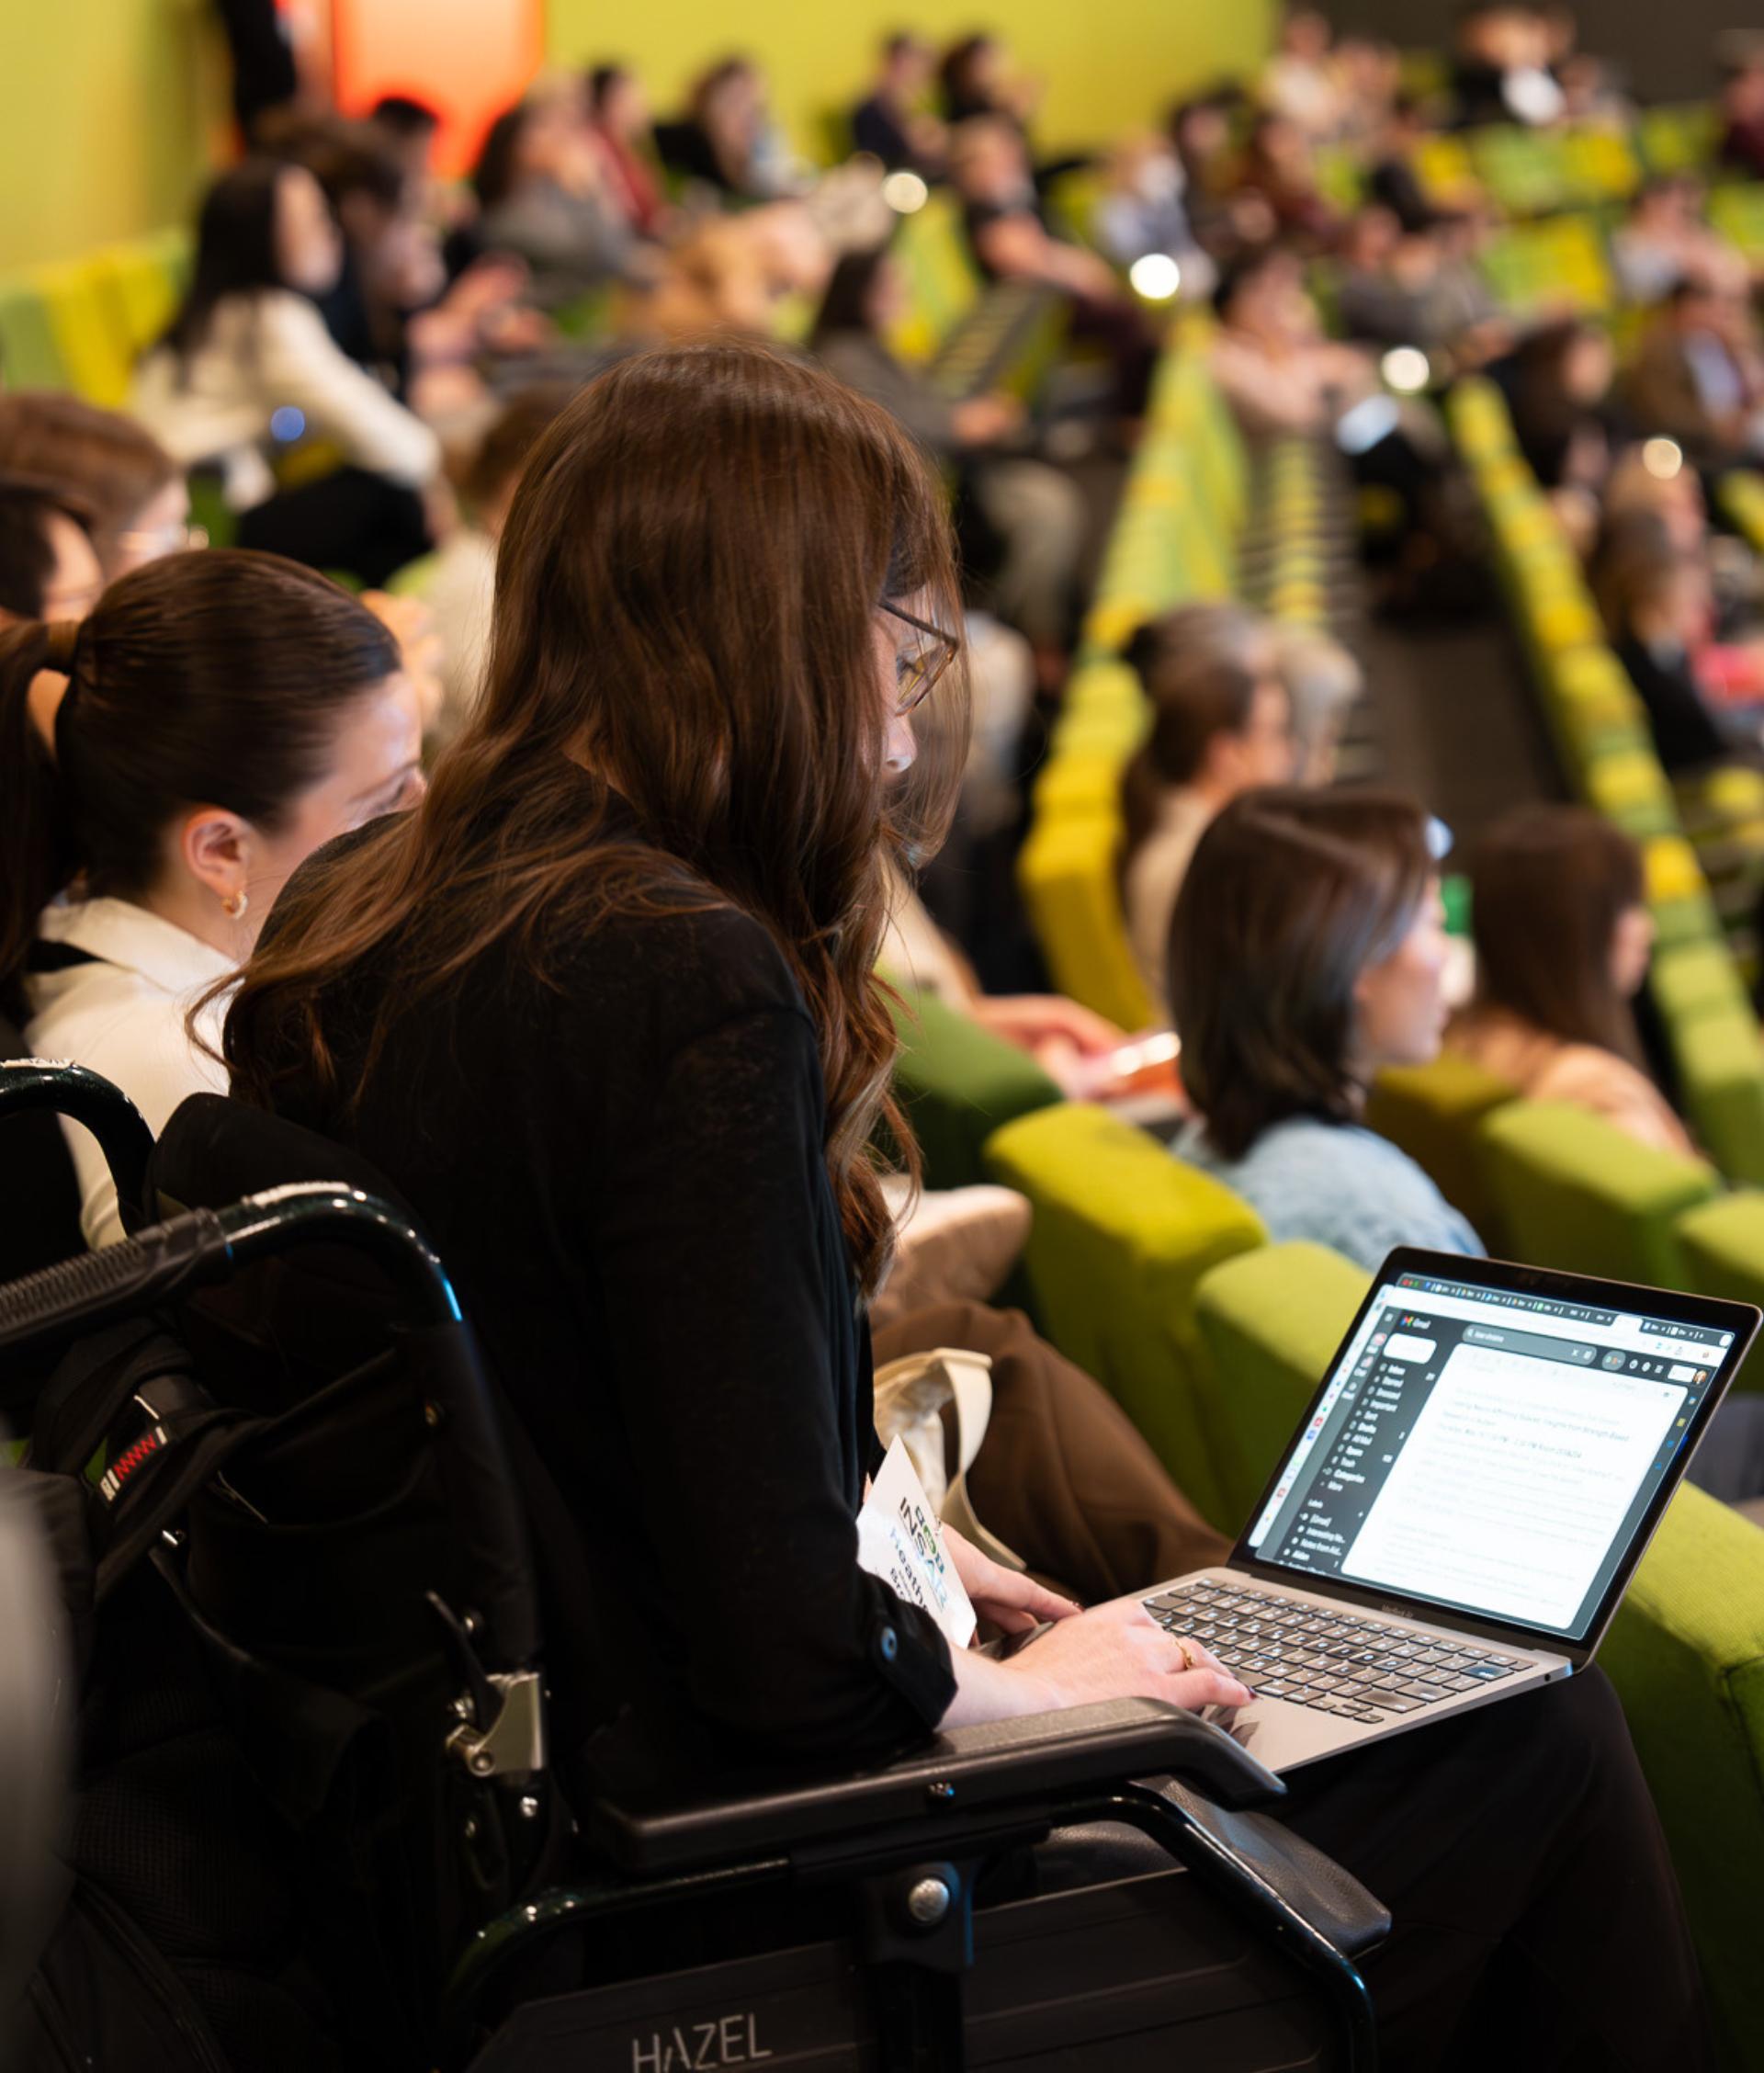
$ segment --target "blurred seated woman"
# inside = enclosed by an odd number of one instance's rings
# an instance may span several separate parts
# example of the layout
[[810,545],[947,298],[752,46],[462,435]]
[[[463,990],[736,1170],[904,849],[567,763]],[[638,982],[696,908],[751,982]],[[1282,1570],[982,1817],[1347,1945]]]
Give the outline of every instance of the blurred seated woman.
[[1670,519],[1640,510],[1609,525],[1594,572],[1594,591],[1613,646],[1647,714],[1658,758],[1670,776],[1696,774],[1732,756],[1736,747],[1704,697],[1695,664],[1709,641],[1713,627],[1713,597],[1709,570],[1702,556],[1677,546]]
[[[223,1088],[218,1010],[205,1009],[191,1034],[185,1018],[207,989],[229,978],[249,952],[284,880],[315,847],[410,800],[421,787],[417,721],[394,640],[368,611],[326,578],[277,557],[232,551],[163,558],[113,583],[85,624],[29,622],[0,639],[0,987],[24,993],[27,1039],[39,1055],[74,1059],[120,1086],[156,1133],[188,1093]],[[109,1172],[94,1138],[68,1124],[87,1242],[100,1246],[123,1236]],[[65,674],[51,755],[31,721],[27,703],[32,676],[46,668]]]
[[1169,946],[1170,1000],[1182,1048],[1182,1073],[1196,1118],[1174,1143],[1177,1155],[1212,1173],[1255,1207],[1274,1240],[1304,1239],[1329,1246],[1372,1271],[1397,1244],[1476,1254],[1484,1250],[1475,1231],[1407,1154],[1363,1126],[1365,1093],[1380,1069],[1430,1062],[1438,1053],[1446,1014],[1442,987],[1446,941],[1428,818],[1412,801],[1382,792],[1276,790],[1246,793],[1221,810],[1199,840],[1177,904]]
[[1631,1004],[1646,975],[1654,931],[1645,901],[1642,855],[1636,843],[1601,816],[1583,809],[1539,804],[1510,814],[1476,844],[1468,860],[1477,974],[1475,999],[1448,1026],[1446,1043],[1533,1099],[1562,1101],[1597,1112],[1639,1142],[1684,1155],[1693,1150],[1688,1132],[1644,1070]]
[[1001,535],[1003,560],[991,593],[997,613],[1044,651],[1062,649],[1070,637],[1078,566],[1086,540],[1087,505],[1076,484],[1054,468],[1008,448],[1023,425],[1023,407],[1014,396],[991,392],[955,402],[895,357],[885,340],[902,306],[905,294],[898,266],[884,247],[843,255],[834,270],[811,337],[811,348],[827,368],[854,388],[884,405],[933,457],[956,468],[989,525]]
[[[218,465],[228,502],[239,512],[238,544],[286,554],[314,567],[342,568],[376,585],[427,549],[430,535],[422,495],[436,482],[442,453],[435,433],[335,344],[314,300],[337,286],[343,263],[341,236],[326,198],[311,173],[297,165],[261,160],[243,163],[216,182],[200,210],[193,281],[175,321],[139,370],[130,408],[182,468]],[[278,492],[271,462],[277,451],[306,437],[338,448],[342,466],[315,481]]]
[[147,431],[131,418],[60,391],[18,391],[0,395],[0,471],[51,481],[75,495],[90,516],[92,543],[99,557],[105,580],[109,582],[160,556],[190,546],[189,496],[182,468]]
[[1149,732],[1122,775],[1121,799],[1124,836],[1119,867],[1129,941],[1152,1001],[1164,1006],[1171,919],[1196,846],[1211,820],[1231,799],[1248,789],[1291,781],[1295,775],[1292,697],[1281,675],[1273,630],[1258,615],[1234,604],[1213,603],[1184,606],[1137,629],[1125,655],[1143,685],[1151,713]]
[[[854,1519],[875,1465],[867,1308],[886,1272],[890,1229],[872,1149],[896,1042],[873,977],[890,871],[934,847],[961,763],[961,686],[951,542],[935,479],[888,415],[817,370],[757,347],[725,345],[628,358],[589,386],[535,450],[504,530],[488,691],[419,811],[332,847],[288,889],[227,1018],[234,1093],[329,1134],[380,1168],[419,1211],[453,1272],[515,1417],[558,1480],[537,1554],[586,1572],[595,1645],[548,1652],[561,1768],[620,1795],[651,1781],[691,1791],[745,1765],[853,1768],[925,1743],[934,1729],[1136,1694],[1194,1707],[1245,1692],[1201,1647],[1166,1636],[1132,1598],[1081,1612],[948,1535],[948,1551],[984,1614],[1018,1632],[1045,1618],[1049,1630],[1006,1661],[961,1649],[857,1563]],[[1501,1977],[1503,2020],[1609,2066],[1706,2065],[1695,1968],[1663,1844],[1614,1697],[1598,1671],[1306,1773],[1282,1809],[1415,1925],[1365,1962],[1388,2064],[1419,2066],[1485,2036],[1480,1984]]]
[[613,176],[605,149],[574,96],[556,92],[536,94],[504,111],[489,128],[471,177],[482,211],[476,233],[481,248],[518,257],[529,267],[528,295],[541,309],[560,309],[599,286],[644,275],[646,262],[623,201],[613,190]]
[[804,187],[768,108],[764,78],[752,59],[735,54],[714,64],[694,82],[684,114],[655,127],[654,138],[663,164],[688,192],[725,204],[773,200],[799,192]]

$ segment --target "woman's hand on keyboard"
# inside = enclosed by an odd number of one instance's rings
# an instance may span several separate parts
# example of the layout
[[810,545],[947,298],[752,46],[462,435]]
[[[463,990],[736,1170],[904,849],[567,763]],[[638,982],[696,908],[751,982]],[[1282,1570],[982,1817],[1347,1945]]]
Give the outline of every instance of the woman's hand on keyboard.
[[1064,1620],[1002,1666],[1009,1673],[1041,1681],[1048,1710],[1129,1696],[1154,1697],[1196,1712],[1208,1705],[1237,1706],[1250,1703],[1253,1692],[1228,1672],[1202,1643],[1169,1634],[1152,1619],[1138,1598],[1123,1598]]

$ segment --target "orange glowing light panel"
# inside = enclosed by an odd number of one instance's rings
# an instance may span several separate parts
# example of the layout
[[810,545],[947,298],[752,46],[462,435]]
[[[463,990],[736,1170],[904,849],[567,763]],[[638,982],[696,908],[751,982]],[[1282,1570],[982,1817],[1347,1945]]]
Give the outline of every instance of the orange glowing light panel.
[[434,106],[443,119],[435,153],[436,171],[450,176],[469,166],[491,120],[523,92],[543,62],[543,0],[334,0],[332,27],[335,95],[339,108],[363,115],[385,94],[405,94]]

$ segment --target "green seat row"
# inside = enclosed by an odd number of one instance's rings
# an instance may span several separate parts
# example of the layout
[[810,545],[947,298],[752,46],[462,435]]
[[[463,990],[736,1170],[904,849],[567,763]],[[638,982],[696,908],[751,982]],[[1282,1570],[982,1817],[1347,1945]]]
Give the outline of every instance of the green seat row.
[[[1146,1433],[1176,1480],[1223,1531],[1240,1532],[1368,1287],[1362,1270],[1316,1245],[1269,1243],[1254,1213],[1210,1177],[1182,1164],[1143,1133],[1098,1110],[1065,1104],[1002,1127],[987,1146],[990,1171],[1030,1196],[1035,1213],[1028,1274],[1041,1326],[1062,1350],[1099,1376]],[[1617,1688],[1668,1839],[1729,2067],[1764,2073],[1764,2001],[1757,1987],[1757,1869],[1764,1860],[1764,1534],[1690,1486],[1675,1496],[1603,1647],[1600,1660]],[[1698,1246],[1710,1291],[1754,1297],[1764,1264],[1764,1228],[1730,1229],[1718,1203],[1679,1214],[1681,1241]],[[1674,1191],[1669,1175],[1632,1191],[1648,1214]],[[1546,1118],[1540,1143],[1559,1141]]]
[[160,336],[174,313],[187,277],[191,251],[187,232],[174,230],[66,262],[34,266],[0,278],[0,379],[6,387],[71,390],[105,407],[117,407],[126,401],[136,359]]

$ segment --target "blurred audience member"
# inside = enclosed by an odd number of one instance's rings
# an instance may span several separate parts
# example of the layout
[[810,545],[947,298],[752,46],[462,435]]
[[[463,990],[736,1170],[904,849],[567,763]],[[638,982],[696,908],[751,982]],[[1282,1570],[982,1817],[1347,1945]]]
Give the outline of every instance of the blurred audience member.
[[401,94],[387,94],[375,102],[368,119],[398,153],[408,181],[424,197],[433,175],[434,146],[440,128],[440,115],[433,106],[416,97]]
[[1639,513],[1609,527],[1596,578],[1596,593],[1616,651],[1646,710],[1658,757],[1669,774],[1702,771],[1731,755],[1732,746],[1703,698],[1694,668],[1695,655],[1709,640],[1713,617],[1709,574],[1702,559],[1675,548],[1665,520],[1650,513]]
[[1724,85],[1720,99],[1721,132],[1719,155],[1722,164],[1754,178],[1764,179],[1764,52],[1758,52],[1736,68]]
[[0,394],[0,474],[50,481],[74,496],[89,517],[91,539],[107,583],[159,556],[191,546],[189,494],[182,470],[162,446],[136,421],[62,391],[22,391]]
[[1687,278],[1679,280],[1645,331],[1624,384],[1627,401],[1641,427],[1675,438],[1698,466],[1717,466],[1764,454],[1764,366],[1745,300],[1717,292],[1702,280]]
[[1332,142],[1348,127],[1349,103],[1332,58],[1332,31],[1327,17],[1318,10],[1302,6],[1289,10],[1280,28],[1275,51],[1261,71],[1260,90],[1267,109],[1295,126],[1313,144]]
[[1003,46],[996,36],[982,31],[959,40],[945,51],[939,71],[942,113],[951,127],[982,117],[998,117],[1023,129],[1033,115],[1039,93],[1032,82],[1011,76]]
[[1655,929],[1646,905],[1642,854],[1634,841],[1600,814],[1579,808],[1540,805],[1511,812],[1476,843],[1467,860],[1476,963],[1476,996],[1447,1027],[1446,1044],[1514,1086],[1524,1098],[1566,1102],[1595,1112],[1642,1143],[1685,1155],[1693,1150],[1687,1130],[1645,1072],[1631,1004],[1646,976]]
[[539,437],[566,406],[573,391],[567,385],[543,385],[514,394],[481,441],[461,483],[466,517],[436,554],[420,590],[441,646],[443,694],[439,709],[425,731],[430,747],[444,746],[462,727],[477,697],[489,653],[496,553],[508,509],[526,459]]
[[1063,651],[1071,633],[1077,569],[1086,540],[1087,507],[1080,491],[1055,468],[1007,449],[1024,424],[1023,405],[1015,397],[991,392],[955,402],[895,357],[886,342],[904,300],[899,272],[884,249],[847,255],[838,262],[812,335],[811,347],[832,373],[885,406],[932,453],[958,470],[964,491],[976,500],[986,521],[1001,537],[1003,557],[991,594],[999,616],[1023,631],[1042,652]]
[[1600,479],[1609,456],[1605,414],[1615,362],[1607,333],[1581,319],[1569,317],[1542,325],[1523,336],[1494,372],[1510,405],[1516,439],[1526,460],[1545,488],[1583,487]]
[[1552,40],[1549,28],[1536,9],[1493,0],[1493,4],[1470,6],[1459,19],[1452,81],[1456,121],[1462,129],[1505,123],[1544,128],[1561,119],[1565,106],[1564,92],[1550,70]]
[[589,121],[604,162],[602,197],[606,206],[620,213],[630,229],[641,237],[656,237],[664,227],[667,212],[658,165],[653,155],[653,122],[642,84],[633,70],[620,63],[604,63],[590,70],[585,84]]
[[[300,165],[250,160],[218,180],[202,207],[192,283],[174,323],[138,372],[131,409],[183,467],[212,462],[221,470],[227,500],[241,514],[238,538],[244,546],[272,549],[317,567],[341,567],[377,585],[429,545],[429,526],[421,494],[437,480],[441,451],[434,432],[336,346],[313,301],[335,289],[344,261],[341,236],[321,187]],[[269,458],[304,437],[337,447],[344,465],[316,481],[278,492]]]
[[1365,692],[1364,674],[1357,659],[1341,642],[1325,633],[1299,624],[1275,622],[1272,628],[1276,670],[1290,701],[1295,763],[1294,779],[1306,785],[1328,785],[1335,780],[1340,741],[1350,711]]
[[0,627],[32,618],[51,622],[83,619],[95,606],[104,585],[104,574],[89,533],[87,512],[62,488],[33,479],[0,474]]
[[1442,988],[1447,944],[1426,814],[1411,801],[1382,793],[1290,789],[1246,793],[1218,813],[1198,844],[1176,911],[1170,946],[1170,988],[1185,1089],[1197,1116],[1172,1148],[1249,1201],[1275,1240],[1306,1240],[1329,1246],[1373,1271],[1397,1244],[1476,1255],[1484,1250],[1475,1231],[1408,1156],[1363,1125],[1366,1089],[1380,1069],[1429,1062],[1437,1055],[1446,1015]]
[[743,56],[729,56],[710,68],[694,83],[684,116],[656,127],[654,137],[663,163],[683,181],[718,198],[736,202],[775,199],[798,191],[804,184],[770,116],[763,80],[753,61]]
[[914,170],[930,178],[942,174],[948,139],[945,126],[925,105],[938,66],[934,51],[923,38],[910,31],[892,33],[882,45],[877,74],[866,96],[854,109],[850,123],[854,149],[877,158],[887,170]]
[[571,96],[553,93],[532,96],[498,116],[487,134],[472,176],[482,213],[478,233],[481,247],[517,257],[530,268],[529,296],[541,309],[559,310],[606,283],[638,277],[643,270],[639,244],[629,224],[609,196],[609,176],[598,142]]
[[963,208],[969,245],[980,272],[988,278],[1030,281],[1052,288],[1071,298],[1073,335],[1098,339],[1108,350],[1114,368],[1116,404],[1124,417],[1142,415],[1156,353],[1136,309],[1124,296],[1113,270],[1100,255],[1054,235],[1043,216],[1022,134],[1006,119],[989,116],[969,119],[953,133],[950,162],[952,180]]
[[1340,211],[1323,197],[1318,187],[1310,146],[1304,130],[1283,116],[1265,112],[1255,119],[1244,148],[1238,176],[1239,196],[1259,199],[1270,213],[1275,233],[1319,248],[1329,243],[1340,228]]
[[1749,271],[1738,252],[1701,221],[1702,192],[1698,183],[1685,175],[1650,180],[1637,194],[1610,241],[1618,281],[1627,300],[1647,307],[1664,300],[1680,281],[1690,281],[1724,294],[1746,293]]
[[1103,189],[1095,205],[1093,227],[1096,243],[1111,260],[1125,269],[1149,255],[1165,255],[1178,261],[1182,292],[1192,297],[1205,297],[1216,280],[1216,267],[1198,242],[1185,206],[1185,176],[1180,157],[1169,141],[1152,133],[1126,138],[1109,156]]
[[1135,634],[1125,655],[1145,688],[1151,717],[1148,736],[1124,772],[1121,798],[1124,833],[1120,871],[1130,944],[1152,1000],[1164,1003],[1171,917],[1196,845],[1209,822],[1230,799],[1255,787],[1289,783],[1295,775],[1293,702],[1279,670],[1279,653],[1272,629],[1255,614],[1233,604],[1189,605],[1147,623]]
[[1346,404],[1372,394],[1376,387],[1375,368],[1363,350],[1326,339],[1295,257],[1281,249],[1249,255],[1226,269],[1212,297],[1220,325],[1210,352],[1213,373],[1246,431],[1254,436],[1283,433],[1319,434],[1329,429]]

